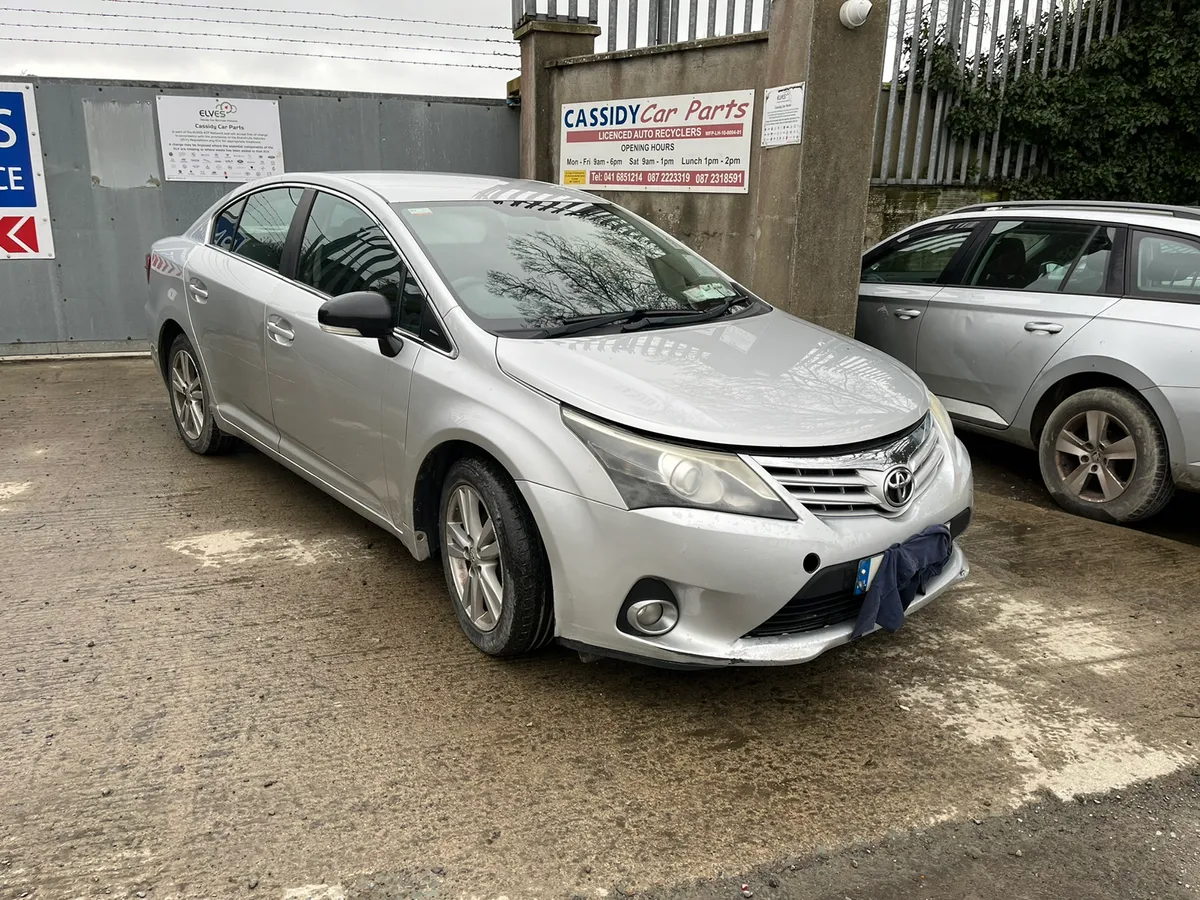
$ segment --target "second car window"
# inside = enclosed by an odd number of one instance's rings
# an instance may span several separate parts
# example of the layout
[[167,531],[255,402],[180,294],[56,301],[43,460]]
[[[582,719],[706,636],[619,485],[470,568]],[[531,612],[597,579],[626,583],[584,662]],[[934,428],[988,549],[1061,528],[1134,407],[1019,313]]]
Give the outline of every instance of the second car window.
[[996,223],[981,252],[968,279],[968,284],[986,288],[1051,292],[1059,290],[1072,267],[1097,230],[1094,225],[1048,220],[1000,221]]
[[937,282],[958,251],[972,233],[975,222],[955,222],[916,232],[896,239],[896,243],[884,249],[881,254],[865,259],[861,281],[869,283],[932,284]]
[[336,296],[357,291],[375,291],[386,297],[394,307],[397,326],[414,333],[419,331],[424,298],[414,281],[406,275],[405,266],[381,227],[357,205],[329,194],[319,192],[313,205],[301,245],[297,275],[298,280],[330,296]]

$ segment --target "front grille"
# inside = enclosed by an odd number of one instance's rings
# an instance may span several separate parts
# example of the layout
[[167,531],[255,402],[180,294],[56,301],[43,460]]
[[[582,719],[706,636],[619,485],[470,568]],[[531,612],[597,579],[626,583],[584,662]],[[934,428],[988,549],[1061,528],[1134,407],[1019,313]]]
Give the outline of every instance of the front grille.
[[849,562],[825,568],[812,577],[800,592],[768,620],[748,633],[746,637],[760,637],[777,636],[817,630],[856,619],[865,598],[853,594],[858,562]]
[[[944,454],[937,430],[930,417],[926,417],[906,433],[883,447],[870,450],[819,456],[753,456],[754,461],[781,487],[818,517],[876,515],[891,516],[900,515],[932,482]],[[913,488],[909,500],[901,506],[892,505],[885,499],[884,480],[890,470],[899,465],[907,466],[912,472]]]
[[[789,602],[764,623],[747,633],[744,637],[771,637],[817,630],[857,619],[865,597],[853,595],[859,562],[853,561],[828,566],[818,571]],[[968,527],[971,517],[970,507],[952,518],[948,525],[952,539],[956,540]]]

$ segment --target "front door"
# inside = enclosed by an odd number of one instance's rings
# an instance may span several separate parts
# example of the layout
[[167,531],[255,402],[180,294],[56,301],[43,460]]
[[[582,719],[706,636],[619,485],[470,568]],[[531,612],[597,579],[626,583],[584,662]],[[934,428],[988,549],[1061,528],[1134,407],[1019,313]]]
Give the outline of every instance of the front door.
[[911,367],[916,366],[918,336],[929,301],[941,290],[941,280],[951,263],[962,250],[977,224],[972,221],[959,221],[916,229],[869,253],[864,260],[860,285],[855,338],[881,350]]
[[266,305],[283,283],[278,274],[288,231],[302,194],[301,188],[280,187],[261,191],[239,200],[218,214],[210,242],[190,253],[185,269],[185,289],[193,336],[199,349],[217,409],[225,420],[274,447],[275,437],[265,363],[264,328]]
[[945,400],[954,416],[1001,429],[1012,422],[1030,387],[1052,356],[1085,324],[1116,301],[1119,288],[1109,295],[1108,280],[1116,229],[1080,222],[1029,219],[997,221],[961,285],[947,286],[930,302],[917,346],[917,370],[930,389]]
[[388,491],[383,459],[382,413],[385,388],[392,403],[398,391],[406,408],[412,369],[421,347],[415,340],[404,340],[397,356],[385,356],[377,341],[322,332],[317,322],[317,310],[328,298],[355,291],[374,290],[392,300],[399,326],[406,274],[403,262],[380,226],[354,202],[320,191],[313,202],[300,245],[294,283],[276,292],[266,309],[267,363],[274,421],[279,431],[281,452],[366,508],[386,518]]

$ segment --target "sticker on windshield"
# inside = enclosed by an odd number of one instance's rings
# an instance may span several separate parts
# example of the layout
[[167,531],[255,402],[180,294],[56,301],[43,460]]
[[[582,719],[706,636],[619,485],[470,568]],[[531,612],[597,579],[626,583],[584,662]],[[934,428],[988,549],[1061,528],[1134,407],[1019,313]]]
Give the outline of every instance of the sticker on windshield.
[[430,215],[434,212],[429,208],[409,208],[407,211],[409,215],[417,216]]
[[693,301],[723,299],[735,295],[728,287],[718,282],[708,282],[685,289],[682,293],[686,299]]

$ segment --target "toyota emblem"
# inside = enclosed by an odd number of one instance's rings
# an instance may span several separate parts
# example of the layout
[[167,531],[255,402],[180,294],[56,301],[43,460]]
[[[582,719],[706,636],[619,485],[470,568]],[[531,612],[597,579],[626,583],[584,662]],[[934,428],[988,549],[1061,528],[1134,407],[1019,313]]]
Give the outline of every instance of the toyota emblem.
[[906,466],[900,465],[892,468],[886,473],[883,484],[883,493],[886,503],[894,509],[900,509],[906,506],[912,498],[913,492],[913,472]]

